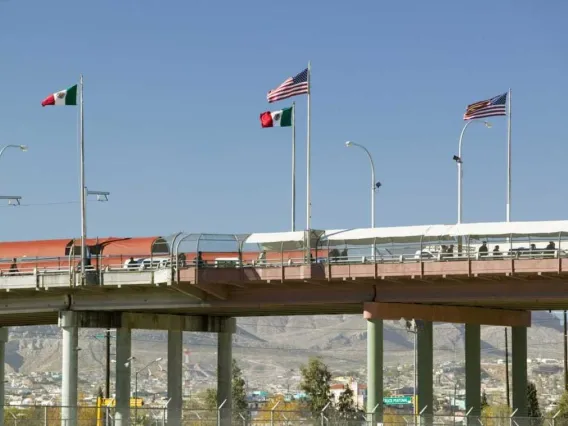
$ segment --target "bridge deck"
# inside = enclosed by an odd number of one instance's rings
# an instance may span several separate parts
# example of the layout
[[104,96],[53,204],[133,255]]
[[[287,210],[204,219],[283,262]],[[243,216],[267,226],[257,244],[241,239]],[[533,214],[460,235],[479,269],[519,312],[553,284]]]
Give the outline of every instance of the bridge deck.
[[195,314],[233,315],[238,316],[360,313],[364,302],[377,301],[386,302],[458,305],[537,310],[562,309],[568,307],[568,258],[545,258],[519,259],[476,259],[441,261],[413,261],[381,263],[354,262],[298,264],[270,264],[240,267],[189,266],[177,269],[173,267],[147,270],[111,269],[89,271],[87,285],[79,285],[79,276],[74,270],[38,271],[0,276],[0,321],[8,325],[20,325],[56,322],[58,311],[64,309],[112,311],[144,311]]

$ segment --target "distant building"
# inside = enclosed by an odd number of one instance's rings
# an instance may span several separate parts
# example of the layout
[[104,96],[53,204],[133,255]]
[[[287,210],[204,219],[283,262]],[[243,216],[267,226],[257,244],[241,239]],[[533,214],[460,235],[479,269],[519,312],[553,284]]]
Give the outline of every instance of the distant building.
[[353,403],[355,407],[363,409],[365,405],[366,399],[366,394],[367,388],[366,384],[359,384],[356,380],[352,379],[348,379],[348,383],[336,383],[331,385],[330,388],[333,400],[336,404],[339,400],[339,397],[343,392],[347,386],[350,387],[353,393]]

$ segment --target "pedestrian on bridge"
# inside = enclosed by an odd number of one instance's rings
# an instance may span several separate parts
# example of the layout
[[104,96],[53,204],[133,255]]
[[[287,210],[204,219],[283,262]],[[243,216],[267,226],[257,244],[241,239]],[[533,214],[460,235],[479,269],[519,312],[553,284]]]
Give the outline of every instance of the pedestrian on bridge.
[[485,241],[483,241],[482,245],[479,247],[478,252],[480,257],[484,257],[487,256],[488,252],[487,242]]
[[17,263],[17,259],[15,258],[13,258],[12,262],[9,269],[9,274],[13,275],[18,273]]

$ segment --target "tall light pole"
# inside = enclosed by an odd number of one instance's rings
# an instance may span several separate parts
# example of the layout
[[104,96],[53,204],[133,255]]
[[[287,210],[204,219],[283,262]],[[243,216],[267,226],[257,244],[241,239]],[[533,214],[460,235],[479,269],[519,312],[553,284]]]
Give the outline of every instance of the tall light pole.
[[29,148],[25,145],[16,145],[11,144],[3,146],[0,150],[0,157],[1,157],[5,150],[9,148],[16,148],[21,150],[22,152],[26,152],[28,149]]
[[[0,397],[0,403],[2,406],[0,409],[0,415],[3,421],[4,415],[5,393],[5,386],[6,380],[1,384]],[[0,150],[0,158],[7,148],[15,148],[19,149],[24,152],[28,150],[26,145],[16,145],[11,144],[3,146]],[[2,372],[2,379],[4,379],[4,369],[5,347],[5,341],[0,343],[0,360],[2,364],[1,368]],[[19,206],[21,197],[19,196],[1,196],[0,199],[7,199],[10,204],[14,201]],[[7,337],[8,330],[6,327],[5,332]]]
[[[371,221],[371,227],[375,229],[375,191],[381,186],[381,182],[376,182],[375,177],[375,168],[374,164],[373,159],[368,149],[361,145],[351,141],[347,141],[344,146],[349,147],[354,146],[363,150],[367,155],[369,159],[371,167]],[[374,262],[376,254],[375,251],[375,246],[373,243],[373,251],[372,256]]]
[[[152,364],[160,362],[162,359],[162,357],[159,357],[149,363],[143,367],[135,371],[135,394],[134,392],[135,397],[134,418],[134,424],[138,423],[137,422],[137,418],[138,396],[137,392],[138,380],[138,374],[142,371],[150,367]],[[132,360],[136,358],[132,357],[131,357]]]
[[462,166],[463,162],[462,157],[462,147],[463,137],[466,130],[471,123],[475,122],[484,124],[488,128],[492,127],[491,123],[487,121],[479,122],[471,120],[466,122],[462,129],[459,140],[458,151],[458,156],[454,155],[453,160],[456,161],[458,170],[458,224],[462,222],[462,187],[463,173]]
[[344,144],[348,147],[354,146],[364,150],[368,157],[370,162],[371,168],[371,227],[374,228],[375,226],[375,169],[373,160],[371,155],[369,151],[365,147],[352,141],[348,141]]
[[563,343],[564,349],[564,390],[567,391],[568,389],[568,324],[566,324],[567,317],[566,314],[566,309],[564,309],[564,345]]
[[[111,193],[107,191],[96,191],[90,190],[86,187],[84,187],[84,199],[86,200],[89,195],[96,195],[97,201],[104,202],[108,201],[108,197]],[[81,245],[81,280],[82,284],[86,284],[86,274],[85,270],[86,262],[86,244],[84,238]],[[83,218],[83,229],[86,235],[87,226],[86,221],[86,206],[83,210],[85,214]],[[108,344],[110,345],[110,340]]]
[[[21,145],[10,144],[3,146],[0,150],[0,157],[2,156],[6,149],[11,148],[19,149],[23,152],[26,152],[28,149],[27,145]],[[19,205],[20,204],[21,196],[0,196],[0,199],[3,199],[8,200],[9,204],[15,203],[15,205]]]

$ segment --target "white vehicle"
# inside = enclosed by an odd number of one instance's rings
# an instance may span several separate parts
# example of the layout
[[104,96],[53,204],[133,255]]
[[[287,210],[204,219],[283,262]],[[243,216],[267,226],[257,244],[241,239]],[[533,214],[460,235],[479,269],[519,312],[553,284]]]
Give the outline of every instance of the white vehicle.
[[135,258],[133,264],[130,264],[130,259],[125,261],[123,267],[125,269],[134,269],[138,270],[157,269],[167,268],[171,265],[171,261],[169,257],[157,257],[155,258]]
[[216,258],[215,261],[215,266],[218,267],[239,267],[240,265],[240,261],[238,257],[231,257],[229,258]]

